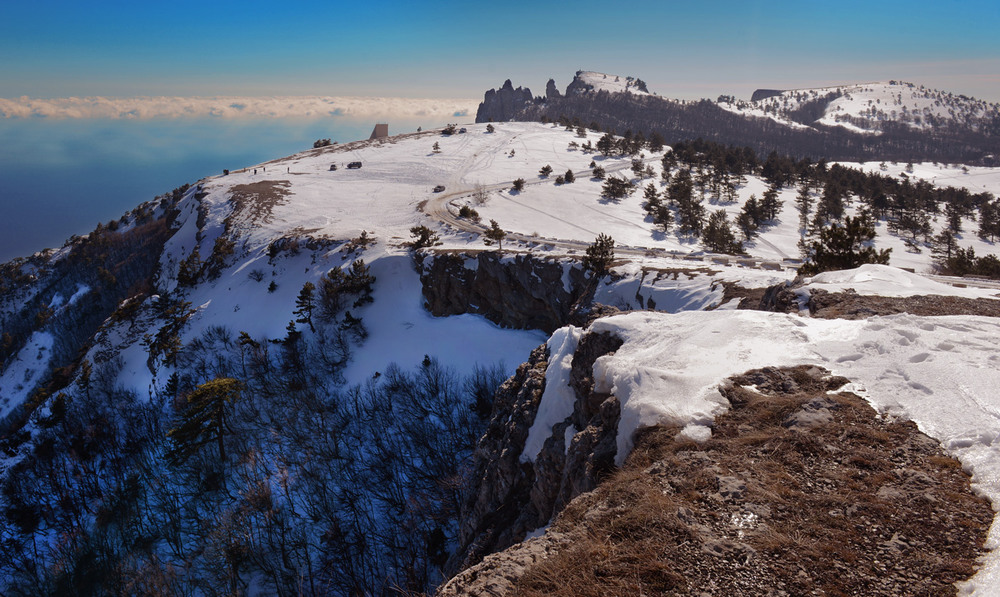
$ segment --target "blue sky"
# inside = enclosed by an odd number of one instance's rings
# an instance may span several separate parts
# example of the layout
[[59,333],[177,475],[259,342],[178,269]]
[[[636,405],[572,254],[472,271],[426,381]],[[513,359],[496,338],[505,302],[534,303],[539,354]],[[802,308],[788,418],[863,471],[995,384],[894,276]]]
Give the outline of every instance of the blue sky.
[[1000,1],[879,2],[638,1],[625,4],[585,1],[570,3],[512,1],[489,3],[448,1],[428,2],[312,2],[114,1],[6,0],[0,10],[0,97],[33,97],[169,95],[369,95],[423,97],[478,97],[507,78],[540,94],[551,75],[562,89],[578,68],[639,77],[660,95],[685,98],[714,97],[724,92],[746,98],[756,87],[787,88],[876,80],[899,79],[1000,102]]

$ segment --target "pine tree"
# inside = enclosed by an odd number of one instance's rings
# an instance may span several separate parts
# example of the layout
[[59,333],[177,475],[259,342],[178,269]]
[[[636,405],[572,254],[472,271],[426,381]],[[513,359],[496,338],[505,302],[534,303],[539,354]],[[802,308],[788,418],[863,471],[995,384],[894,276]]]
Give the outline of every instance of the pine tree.
[[610,236],[600,233],[593,244],[586,249],[586,254],[582,261],[582,264],[585,270],[593,272],[597,276],[601,276],[608,271],[614,258],[614,241]]
[[613,136],[609,133],[605,133],[598,141],[596,145],[597,150],[604,156],[609,156],[613,154],[617,145]]
[[654,217],[658,212],[661,205],[661,201],[659,193],[654,185],[651,181],[644,189],[644,193],[645,203],[644,208],[647,214]]
[[997,201],[982,201],[980,208],[978,236],[991,242],[995,242],[997,237],[1000,236],[1000,208]]
[[891,249],[877,250],[869,244],[875,239],[874,222],[868,213],[863,212],[856,217],[846,216],[841,224],[834,223],[818,230],[817,238],[806,246],[809,259],[798,271],[803,275],[812,275],[825,271],[851,269],[867,263],[888,264]]
[[678,209],[679,229],[682,234],[688,234],[696,236],[700,235],[704,224],[705,209],[700,200],[694,198],[693,187],[690,170],[686,169],[680,169],[667,189],[670,202],[676,205]]
[[499,249],[497,250],[502,252],[502,241],[507,235],[506,231],[503,230],[496,221],[491,219],[490,222],[490,228],[486,229],[483,234],[483,241],[487,246],[491,246],[496,243]]
[[752,194],[746,202],[736,220],[738,226],[741,230],[748,241],[753,237],[763,221],[763,210],[755,195]]
[[810,187],[806,182],[800,185],[798,193],[796,197],[796,207],[799,213],[800,234],[804,237],[808,232],[808,226],[812,203],[813,201]]
[[614,201],[619,201],[632,193],[634,189],[630,181],[620,177],[612,176],[606,180],[602,188],[602,195],[605,197]]
[[774,186],[770,186],[763,194],[760,205],[763,219],[768,221],[776,219],[781,209],[782,204],[778,197],[778,189]]
[[656,153],[661,151],[665,145],[665,141],[662,135],[658,132],[655,131],[651,133],[648,144],[650,151]]
[[575,176],[571,169],[568,169],[564,175],[564,180],[567,184],[575,182]]
[[956,235],[951,229],[946,227],[939,234],[934,236],[932,242],[932,254],[937,265],[941,268],[945,268],[956,253],[957,249],[959,248]]
[[521,192],[524,188],[525,184],[525,180],[522,178],[518,178],[513,181],[512,186],[514,191]]
[[414,249],[418,249],[440,245],[441,243],[439,236],[434,232],[425,226],[421,225],[410,228],[411,235],[414,239],[409,245]]
[[742,254],[742,246],[737,241],[729,223],[727,214],[724,209],[720,209],[713,212],[710,216],[702,234],[702,241],[708,250],[713,252],[731,254]]
[[921,209],[915,207],[911,208],[903,209],[898,217],[893,224],[893,228],[897,231],[906,233],[910,235],[910,241],[915,243],[918,236],[928,237],[932,229],[929,215]]
[[180,263],[178,268],[177,279],[178,286],[194,286],[197,282],[202,270],[202,262],[197,245],[191,253],[191,254]]
[[350,293],[358,297],[352,305],[356,308],[374,301],[372,296],[374,283],[376,278],[370,274],[370,268],[366,264],[363,259],[357,259],[352,263],[349,271],[346,276],[344,288],[346,292]]
[[180,415],[180,424],[166,433],[171,443],[167,453],[168,460],[173,463],[180,464],[201,450],[204,446],[214,443],[218,446],[219,460],[224,463],[226,459],[224,438],[228,431],[226,420],[227,406],[239,399],[243,384],[232,378],[217,378],[200,385],[188,396]]
[[632,160],[631,165],[631,169],[636,178],[642,179],[644,173],[645,165],[642,159],[637,158]]
[[539,175],[544,178],[546,178],[551,174],[553,170],[551,166],[547,164],[546,165],[542,167],[539,171]]
[[657,209],[653,216],[655,223],[661,227],[664,233],[668,233],[673,225],[674,219],[674,215],[672,210],[668,206],[661,203]]
[[959,234],[962,232],[962,221],[963,215],[961,210],[950,202],[945,205],[945,215],[947,220],[948,228],[952,233]]
[[368,332],[363,323],[362,318],[353,316],[350,311],[345,312],[343,321],[340,326],[341,330],[351,335],[357,343],[361,343],[367,338]]
[[308,324],[311,331],[315,331],[312,320],[313,311],[315,306],[315,285],[311,282],[307,281],[303,286],[296,301],[296,308],[292,313],[298,317],[294,320],[298,323],[304,323]]
[[672,151],[667,151],[664,155],[661,161],[662,169],[665,177],[669,173],[677,166],[678,160],[677,155]]

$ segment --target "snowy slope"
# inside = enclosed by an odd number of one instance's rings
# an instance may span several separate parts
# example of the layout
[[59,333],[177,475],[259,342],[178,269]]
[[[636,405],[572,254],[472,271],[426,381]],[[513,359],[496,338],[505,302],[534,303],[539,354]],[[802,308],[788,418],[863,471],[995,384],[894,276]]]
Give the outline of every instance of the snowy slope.
[[[743,286],[761,287],[792,277],[800,236],[793,188],[779,193],[784,206],[777,219],[746,247],[750,261],[706,254],[698,241],[673,231],[664,235],[643,211],[642,188],[617,203],[602,198],[602,182],[590,177],[590,161],[617,175],[632,175],[630,158],[606,157],[580,150],[581,143],[596,143],[601,134],[589,130],[584,139],[558,126],[533,123],[502,123],[490,134],[484,125],[467,125],[468,133],[447,135],[434,131],[319,148],[203,180],[178,203],[179,214],[161,260],[160,289],[173,293],[180,264],[196,247],[204,261],[222,235],[234,242],[234,254],[227,258],[217,277],[185,291],[186,299],[198,310],[182,340],[189,341],[214,323],[255,337],[280,338],[291,320],[297,294],[307,281],[316,284],[331,268],[348,266],[357,258],[397,276],[401,268],[390,263],[406,254],[410,227],[425,224],[441,233],[444,249],[477,250],[486,248],[478,235],[452,230],[420,212],[422,203],[445,195],[453,215],[462,204],[474,207],[484,222],[495,219],[504,229],[525,236],[530,242],[504,244],[508,247],[574,257],[601,232],[614,237],[620,255],[634,261],[617,269],[623,279],[598,291],[599,301],[625,308],[642,308],[655,304],[657,309],[672,311],[718,306],[722,294],[717,279],[740,280]],[[1000,193],[1000,170],[917,164],[908,175],[899,165],[888,166],[889,172],[982,192]],[[140,335],[114,344],[125,362],[122,381],[145,396],[163,382],[165,371],[154,377],[147,369]],[[16,358],[19,365],[0,378],[0,392],[12,404],[22,401],[32,387],[23,382],[46,368],[47,361],[38,359],[37,342],[28,343]],[[892,248],[891,265],[929,272],[932,258],[926,246],[919,254],[880,224],[876,248]],[[762,196],[767,183],[752,175],[737,189],[737,201],[704,205],[708,210],[725,209],[732,221],[750,195]],[[716,273],[681,282],[642,273],[640,263],[650,268],[706,267]],[[976,222],[967,219],[959,244],[973,247],[979,256],[997,252],[996,246],[975,236]],[[660,154],[643,156],[655,175],[637,182],[662,190]],[[362,254],[347,253],[347,242],[365,230],[377,243]],[[571,169],[578,177],[573,184],[555,185],[555,176]],[[479,184],[488,187],[483,203],[466,194]],[[529,183],[522,192],[513,192],[508,184],[518,177]],[[420,304],[418,286],[407,281],[414,307]],[[502,356],[511,366],[524,357],[503,351]],[[754,260],[769,262],[770,271],[754,268]],[[548,178],[537,173],[546,164],[554,170]],[[931,223],[935,233],[945,225],[942,217]],[[880,166],[869,162],[851,167],[874,170]],[[547,240],[576,241],[574,249]],[[351,161],[362,161],[361,169],[344,168]],[[434,185],[446,185],[446,194],[433,193]],[[368,375],[360,370],[350,378],[356,382]],[[380,365],[365,361],[367,368],[378,370]],[[540,341],[536,335],[521,346]]]
[[[958,125],[978,131],[982,122],[1000,116],[1000,105],[903,82],[890,81],[858,84],[823,88],[784,91],[777,95],[755,101],[723,101],[718,105],[727,110],[750,116],[769,117],[792,126],[819,124],[830,126],[840,126],[855,132],[879,134],[881,122],[898,122],[915,129],[924,130],[951,125]],[[821,114],[805,123],[791,114],[812,102],[821,102]]]
[[[188,347],[213,329],[242,332],[263,345],[279,344],[290,330],[314,337],[296,313],[298,296],[307,282],[319,286],[330,271],[364,260],[376,278],[372,303],[350,307],[364,321],[369,336],[355,347],[342,375],[344,385],[362,385],[394,362],[409,368],[428,355],[462,371],[503,360],[508,373],[546,338],[540,331],[502,329],[477,316],[434,318],[427,313],[408,245],[412,226],[427,225],[441,235],[441,251],[484,250],[481,236],[432,219],[428,205],[440,200],[454,217],[464,204],[523,239],[504,242],[504,251],[531,251],[541,258],[564,258],[564,269],[600,233],[611,234],[619,251],[612,275],[597,285],[597,301],[638,312],[596,321],[590,330],[614,332],[626,341],[622,349],[594,364],[598,390],[614,393],[623,403],[618,456],[624,458],[636,427],[665,420],[681,423],[695,440],[711,433],[712,418],[726,407],[716,387],[722,379],[753,367],[815,363],[854,381],[873,405],[889,415],[911,418],[955,453],[972,472],[977,486],[1000,508],[1000,456],[993,444],[1000,435],[1000,402],[996,398],[1000,322],[978,317],[923,318],[905,315],[857,321],[820,321],[793,315],[738,311],[724,302],[724,281],[756,289],[793,279],[800,235],[792,188],[781,192],[784,209],[748,248],[750,259],[707,254],[697,240],[660,230],[644,215],[642,189],[617,203],[602,198],[602,182],[589,177],[591,160],[613,173],[630,174],[631,158],[611,158],[581,151],[580,143],[596,143],[601,134],[589,130],[583,138],[563,127],[531,123],[466,125],[467,132],[447,135],[434,131],[314,149],[201,181],[178,201],[154,290],[183,299],[193,312],[178,337]],[[160,297],[152,295],[131,320],[105,323],[86,358],[113,374],[115,385],[152,399],[166,386],[177,365],[151,362],[147,338],[164,324],[154,310]],[[892,268],[869,267],[813,277],[811,287],[895,296],[930,293],[993,297],[994,290],[958,289]],[[553,424],[566,417],[566,371],[582,330],[565,327],[548,340],[553,365],[526,457],[530,458]],[[25,398],[48,366],[53,336],[41,330],[27,343],[0,378],[0,395],[8,400],[5,410]],[[920,164],[909,176],[996,194],[1000,189],[1000,172],[984,168],[969,171]],[[903,241],[880,228],[876,246],[893,248],[892,264],[926,272],[930,265],[930,251],[908,252]],[[184,285],[177,277],[195,249],[205,263],[228,241],[233,253],[218,256],[215,273]],[[726,211],[732,220],[752,193],[761,198],[766,182],[751,175],[739,189],[736,201],[705,206]],[[1000,582],[1000,557],[991,556],[968,590],[982,594]],[[60,309],[88,298],[82,286],[71,296],[53,297],[49,303],[58,324]],[[662,191],[660,153],[643,156],[654,175],[639,182]],[[974,242],[977,254],[996,253],[993,245],[970,237],[961,243]],[[556,186],[555,177],[571,169],[577,182]],[[518,177],[528,181],[523,191],[513,193],[509,184]],[[990,547],[1000,545],[1000,526],[993,524]],[[538,173],[545,164],[553,168],[549,178]],[[359,247],[362,230],[371,243]],[[362,162],[361,169],[347,169],[349,162]]]

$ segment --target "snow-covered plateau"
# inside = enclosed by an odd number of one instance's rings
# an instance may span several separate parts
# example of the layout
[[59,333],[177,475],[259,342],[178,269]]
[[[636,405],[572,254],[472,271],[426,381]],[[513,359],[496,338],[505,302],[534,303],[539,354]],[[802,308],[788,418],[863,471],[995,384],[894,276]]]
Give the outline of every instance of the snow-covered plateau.
[[[796,279],[803,233],[793,184],[778,191],[778,213],[744,244],[745,255],[712,254],[695,235],[664,229],[644,209],[643,187],[663,192],[663,157],[671,148],[610,157],[589,150],[604,134],[542,123],[467,124],[450,135],[438,130],[321,147],[195,182],[58,251],[5,266],[0,322],[11,333],[0,356],[0,417],[18,441],[5,439],[0,469],[6,489],[0,504],[22,517],[3,528],[11,568],[0,562],[11,583],[27,583],[31,577],[58,585],[57,571],[70,564],[63,549],[83,549],[73,530],[110,537],[109,509],[123,499],[124,479],[110,465],[125,461],[132,448],[145,454],[134,478],[151,479],[149,495],[129,506],[143,522],[136,527],[164,525],[164,533],[140,531],[147,558],[121,560],[122,570],[183,570],[206,586],[225,582],[248,593],[267,594],[290,578],[305,578],[308,565],[335,566],[326,580],[359,584],[380,582],[364,575],[406,568],[391,557],[361,572],[344,563],[349,548],[363,550],[353,533],[380,532],[380,542],[403,521],[422,547],[432,539],[446,553],[454,541],[455,527],[412,522],[427,495],[375,496],[372,506],[358,506],[357,497],[389,483],[370,470],[386,451],[313,438],[302,445],[282,435],[335,419],[347,430],[365,411],[366,400],[404,385],[399,370],[425,375],[435,361],[463,375],[498,364],[508,377],[535,347],[547,342],[549,367],[544,392],[521,459],[534,459],[554,428],[572,415],[571,362],[581,335],[607,331],[625,342],[592,367],[596,391],[613,394],[621,403],[616,462],[623,462],[636,429],[661,422],[679,424],[696,442],[712,435],[713,418],[726,410],[719,386],[728,377],[756,367],[816,364],[852,381],[846,390],[862,395],[882,416],[910,419],[959,459],[975,488],[1000,512],[1000,320],[976,315],[925,317],[903,313],[855,320],[810,318],[808,309],[798,314],[740,310],[733,287],[747,292]],[[536,329],[502,328],[470,306],[464,314],[434,317],[425,308],[423,262],[445,255],[462,255],[471,272],[481,251],[499,251],[499,263],[513,268],[518,255],[562,267],[561,291],[581,296],[588,280],[594,301],[625,311],[589,322],[589,329],[566,324],[551,335]],[[886,220],[876,220],[875,249],[891,249],[889,264],[814,275],[798,291],[847,292],[864,296],[944,295],[984,301],[1000,298],[1000,288],[975,279],[927,278],[935,270],[930,244],[890,231]],[[215,488],[212,479],[162,462],[173,445],[165,436],[183,409],[180,397],[198,394],[209,380],[240,377],[249,411],[233,416],[234,435],[223,433],[211,436],[221,447],[225,434],[233,462],[226,464],[220,501],[193,499],[185,481]],[[120,453],[81,457],[97,440],[64,447],[51,437],[73,411],[101,392],[150,414],[153,433]],[[904,165],[841,164],[898,178],[1000,195],[1000,169],[917,163]],[[840,113],[876,119],[874,105],[938,116],[937,96],[917,97],[914,89],[871,85],[842,90],[831,124]],[[995,595],[1000,584],[1000,519],[995,518],[978,573],[961,587],[962,595]],[[119,288],[130,274],[114,250],[129,235],[161,238],[146,276],[135,275],[127,289]],[[66,503],[11,488],[16,475],[40,479],[45,466],[65,467]],[[769,184],[758,172],[741,177],[732,197],[703,202],[735,221],[750,197],[762,198]],[[336,463],[355,450],[367,469],[359,476],[328,481],[332,489],[313,501],[322,457]],[[615,239],[615,259],[608,275],[596,281],[578,265],[587,248],[602,233]],[[267,555],[278,540],[259,530],[277,519],[305,546],[281,563]],[[977,219],[964,211],[958,245],[996,254],[995,241],[976,236]],[[612,201],[592,168],[635,181],[636,192]],[[402,414],[382,413],[372,441],[403,436]],[[441,436],[462,402],[417,417]],[[110,312],[89,332],[78,329],[110,292],[122,293]],[[363,523],[323,519],[324,507],[367,509]],[[236,564],[220,538],[243,525],[249,529]],[[439,562],[426,553],[420,583],[440,582]],[[500,247],[483,245],[488,221],[507,232]],[[395,473],[415,483],[426,453]],[[934,214],[925,236],[941,233],[950,223]],[[156,491],[176,509],[157,519]],[[414,249],[418,226],[432,234],[425,248]],[[846,197],[846,214],[862,211],[860,197]],[[73,256],[100,246],[104,261]],[[269,404],[297,414],[286,418],[268,415]],[[193,458],[211,464],[208,443]],[[80,279],[53,276],[70,265]],[[585,73],[593,86],[606,82],[599,73]],[[24,566],[35,557],[42,573]],[[274,571],[290,565],[302,575]]]

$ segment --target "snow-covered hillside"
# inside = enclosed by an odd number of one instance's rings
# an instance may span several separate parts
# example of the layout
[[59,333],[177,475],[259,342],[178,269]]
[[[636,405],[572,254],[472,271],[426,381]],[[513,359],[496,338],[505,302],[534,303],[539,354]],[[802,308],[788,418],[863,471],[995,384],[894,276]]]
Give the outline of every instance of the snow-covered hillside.
[[[501,268],[536,260],[556,269],[555,283],[575,301],[589,290],[597,303],[636,312],[595,321],[589,329],[616,334],[626,341],[618,355],[599,358],[592,372],[601,392],[615,393],[623,404],[617,459],[624,459],[636,427],[661,421],[685,424],[695,441],[711,433],[712,417],[726,406],[714,387],[726,376],[757,366],[816,363],[852,380],[881,413],[911,418],[963,460],[979,489],[1000,507],[1000,457],[992,445],[1000,430],[993,348],[1000,339],[994,320],[981,317],[874,317],[861,321],[818,321],[801,314],[735,312],[741,295],[795,279],[802,235],[794,185],[777,192],[781,207],[738,256],[710,253],[697,236],[660,226],[644,208],[644,187],[662,194],[665,147],[632,156],[594,152],[604,134],[569,126],[505,121],[316,148],[207,179],[142,206],[60,251],[6,269],[0,315],[21,330],[4,340],[0,417],[18,424],[0,467],[11,509],[52,492],[75,496],[36,510],[16,510],[22,541],[9,558],[61,571],[61,538],[122,529],[121,564],[140,578],[146,568],[181,569],[200,583],[220,583],[219,553],[230,553],[243,525],[254,535],[239,546],[249,555],[225,579],[259,595],[313,575],[311,565],[328,567],[318,582],[354,582],[357,590],[374,591],[415,566],[404,554],[418,553],[417,591],[440,579],[441,560],[454,546],[461,468],[489,411],[482,371],[494,366],[508,376],[547,336],[538,330],[502,328],[466,309],[464,316],[432,317],[425,308],[426,262],[455,256],[459,271],[437,281],[459,302],[459,278],[484,265],[474,254],[496,248]],[[929,247],[891,233],[880,220],[875,247],[892,249],[890,264],[919,273],[881,266],[817,276],[799,292],[853,290],[883,295],[945,294],[980,300],[997,296],[995,287],[956,287],[918,275],[932,269]],[[917,164],[906,173],[895,163],[884,173],[982,193],[1000,193],[1000,171]],[[238,379],[213,424],[179,457],[175,435],[194,397],[205,397],[217,380]],[[537,448],[567,413],[563,376],[553,369],[532,437]],[[734,178],[732,196],[703,199],[708,211],[723,210],[733,222],[752,196],[760,199],[770,186],[760,173]],[[615,258],[609,275],[595,281],[578,266],[584,250],[602,233],[615,239]],[[567,365],[582,329],[567,327],[548,340],[553,359]],[[92,330],[78,331],[79,322],[111,291],[124,298]],[[635,182],[632,194],[610,200],[593,168]],[[984,595],[1000,576],[1000,556],[991,556],[969,589]],[[132,528],[106,519],[135,490],[142,494]],[[960,245],[995,254],[994,243],[974,237],[977,221],[965,213]],[[596,88],[637,92],[631,80],[610,82],[599,73],[582,73],[579,79]],[[148,271],[123,259],[125,239],[153,253]],[[92,270],[95,285],[52,279],[69,266]],[[513,305],[498,273],[475,290],[497,294],[499,305]],[[485,246],[483,231],[492,220],[506,233],[501,247]],[[436,362],[482,382],[441,381]],[[294,538],[291,557],[267,529],[277,524]],[[441,454],[437,443],[407,439],[414,426],[459,454]],[[518,270],[505,283],[538,284],[539,275]],[[140,542],[155,561],[129,559]],[[425,252],[413,250],[423,225],[428,234]],[[32,494],[11,481],[49,484]],[[846,197],[847,214],[860,212],[861,199]],[[934,233],[946,227],[942,216],[932,223]],[[996,523],[989,548],[1000,542]],[[144,528],[169,527],[162,536]],[[430,503],[447,502],[442,515]],[[129,481],[125,466],[143,481]]]
[[769,117],[794,127],[819,125],[838,126],[856,132],[880,134],[882,123],[897,122],[918,130],[928,130],[956,125],[979,131],[984,125],[994,125],[1000,115],[1000,105],[904,82],[888,81],[821,88],[781,91],[775,95],[754,101],[737,100],[733,98],[720,98],[719,107],[748,116]]
[[[602,195],[602,181],[590,177],[591,162],[605,169],[608,175],[632,175],[630,157],[606,157],[580,149],[583,143],[596,144],[602,134],[589,130],[584,137],[555,125],[503,122],[487,133],[487,124],[467,125],[467,132],[447,135],[434,131],[314,149],[201,181],[179,201],[172,233],[160,258],[159,290],[182,293],[197,309],[180,338],[187,343],[211,326],[224,326],[257,337],[280,338],[293,316],[297,294],[306,282],[318,285],[327,272],[363,257],[379,280],[375,295],[391,297],[360,310],[366,315],[380,359],[410,362],[428,352],[461,366],[503,359],[512,367],[540,337],[529,333],[486,329],[475,334],[485,352],[472,351],[465,340],[449,344],[451,324],[421,316],[418,280],[406,271],[407,249],[412,226],[427,225],[441,233],[442,250],[477,250],[485,248],[479,235],[447,227],[421,211],[433,212],[427,204],[443,206],[454,218],[462,205],[476,209],[483,223],[492,219],[509,232],[508,250],[574,256],[603,232],[616,240],[620,257],[652,267],[705,264],[718,272],[714,279],[739,280],[746,287],[760,287],[794,275],[801,235],[792,188],[781,190],[782,210],[745,248],[751,260],[708,254],[696,238],[675,231],[665,233],[644,213],[642,191],[613,202]],[[47,365],[44,330],[22,348],[4,374],[0,394],[6,398],[3,414],[25,398]],[[119,382],[146,396],[165,383],[171,369],[149,371],[141,334],[114,341],[113,332],[103,337],[103,347],[114,345],[123,362]],[[984,168],[966,169],[918,163],[908,175],[894,163],[888,173],[981,192],[1000,192],[1000,170]],[[208,260],[220,238],[233,243],[232,253],[211,279],[180,289],[176,273],[196,248],[201,259]],[[890,233],[880,221],[875,247],[892,249],[890,264],[923,272],[931,271],[931,252]],[[749,196],[761,197],[768,185],[753,174],[737,187],[735,199],[705,206],[726,211],[733,222]],[[623,298],[604,290],[604,302],[635,306],[628,295],[645,275],[624,265]],[[973,247],[979,255],[997,252],[994,244],[974,236],[976,222],[966,217],[960,245]],[[660,188],[661,152],[642,156],[650,171],[635,182]],[[381,366],[371,358],[359,355],[346,377],[358,383]],[[364,230],[376,243],[357,255],[349,247]],[[577,174],[573,184],[555,184],[556,176],[570,170]],[[513,191],[509,184],[518,177],[526,180],[524,191]],[[876,172],[877,164],[847,165]],[[587,81],[604,80],[601,74],[585,73]],[[934,233],[944,227],[944,220],[934,219]],[[538,173],[546,164],[553,172],[547,177]],[[646,280],[648,295],[659,282]],[[362,168],[347,169],[348,162],[361,162]],[[386,309],[387,301],[403,301],[407,301]],[[92,359],[101,349],[101,343],[90,351]],[[727,269],[723,263],[746,262]]]

